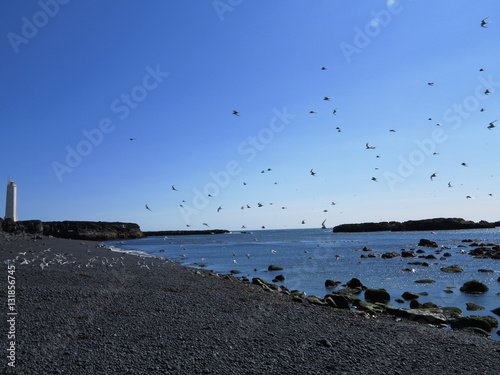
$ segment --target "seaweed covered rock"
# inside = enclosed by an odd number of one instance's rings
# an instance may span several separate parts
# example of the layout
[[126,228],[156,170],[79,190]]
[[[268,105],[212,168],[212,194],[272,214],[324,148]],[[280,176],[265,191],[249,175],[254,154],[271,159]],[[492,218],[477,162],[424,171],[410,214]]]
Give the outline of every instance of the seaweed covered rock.
[[486,285],[476,280],[470,280],[472,281],[465,282],[461,288],[460,286],[460,291],[471,294],[480,294],[489,291],[489,287]]

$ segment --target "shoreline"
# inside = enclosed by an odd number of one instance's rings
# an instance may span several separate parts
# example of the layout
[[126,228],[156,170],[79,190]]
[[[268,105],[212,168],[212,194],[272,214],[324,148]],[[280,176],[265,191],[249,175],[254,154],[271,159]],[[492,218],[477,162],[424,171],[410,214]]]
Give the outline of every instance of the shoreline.
[[[6,259],[14,259],[16,282],[16,365],[15,369],[7,367],[7,373],[39,374],[46,373],[100,374],[105,373],[160,374],[212,373],[217,374],[314,374],[321,373],[342,374],[383,374],[411,372],[415,374],[446,373],[450,362],[459,373],[495,374],[500,366],[500,343],[464,331],[445,331],[423,324],[387,316],[380,316],[297,302],[290,296],[263,290],[260,286],[245,283],[234,277],[182,266],[168,259],[146,257],[112,252],[95,241],[67,240],[43,237],[35,240],[28,237],[0,237],[0,259],[4,275],[7,271]],[[2,332],[8,332],[5,318],[1,326]],[[6,299],[6,288],[2,288],[1,296]],[[2,367],[8,365],[4,357]]]

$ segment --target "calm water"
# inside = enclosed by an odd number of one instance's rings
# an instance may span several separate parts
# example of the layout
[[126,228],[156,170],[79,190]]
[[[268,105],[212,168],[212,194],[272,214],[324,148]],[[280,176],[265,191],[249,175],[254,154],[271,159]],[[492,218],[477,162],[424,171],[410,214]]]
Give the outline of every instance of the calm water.
[[[500,244],[500,228],[471,230],[426,232],[381,232],[359,233],[335,233],[319,229],[279,230],[270,230],[206,236],[189,236],[153,237],[136,240],[107,242],[106,244],[128,250],[141,250],[151,255],[166,257],[186,266],[206,268],[221,273],[228,273],[232,270],[240,270],[239,276],[260,277],[270,282],[278,274],[284,275],[286,279],[283,283],[291,290],[296,289],[322,297],[329,292],[324,286],[325,279],[331,279],[345,283],[353,277],[359,278],[366,287],[385,288],[391,295],[393,305],[407,307],[409,303],[401,304],[393,301],[406,291],[430,293],[419,298],[420,303],[431,301],[441,306],[456,306],[463,310],[464,315],[495,315],[489,311],[500,306],[500,296],[495,294],[500,292],[500,260],[476,259],[467,254],[460,254],[461,248],[467,251],[471,249],[462,239],[472,239],[482,242],[494,242]],[[404,249],[418,249],[418,243],[421,238],[429,239],[449,248],[436,255],[436,260],[397,258],[390,259],[374,258],[361,259],[363,247],[367,246],[380,255],[388,251],[400,251]],[[489,285],[490,291],[478,296],[464,294],[458,290],[465,282],[475,279]],[[439,267],[457,264],[463,268],[464,272],[455,274],[445,273]],[[466,310],[466,302],[473,302],[487,309],[480,311],[470,312]],[[268,272],[267,268],[271,264],[284,267],[283,271]],[[427,278],[435,280],[434,284],[418,284],[414,281]],[[407,264],[416,260],[429,262],[429,267]],[[495,273],[479,273],[479,269],[494,269]],[[423,248],[426,255],[435,253],[435,249]],[[445,260],[438,260],[446,252],[453,254]],[[454,287],[452,295],[442,291]],[[414,272],[402,271],[410,267]],[[465,248],[457,247],[464,244]]]

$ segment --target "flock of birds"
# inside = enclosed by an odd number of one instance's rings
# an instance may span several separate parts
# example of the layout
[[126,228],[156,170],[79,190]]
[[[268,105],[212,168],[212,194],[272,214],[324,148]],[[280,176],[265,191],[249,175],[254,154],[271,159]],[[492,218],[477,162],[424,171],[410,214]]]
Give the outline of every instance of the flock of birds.
[[[489,131],[497,127],[495,123],[499,120],[492,120],[486,127]],[[364,149],[372,151],[378,148],[366,141]],[[488,21],[489,17],[482,19],[480,25],[482,28],[486,28],[490,21]],[[438,172],[435,172],[430,175],[430,180],[433,181],[438,178]],[[309,175],[313,177],[317,177],[317,173],[312,167],[309,171]],[[239,117],[243,115],[236,109],[232,111],[232,115]],[[241,205],[241,210],[253,208],[250,204]],[[493,91],[488,88],[486,88],[483,95],[490,95]],[[437,82],[431,81],[426,84],[431,87],[435,86]],[[337,107],[332,109],[332,115],[337,115],[338,111]],[[449,189],[455,187],[450,180],[447,185]],[[171,185],[171,190],[177,192],[179,191],[175,185]],[[255,205],[259,208],[263,207],[265,203],[259,202]],[[332,98],[324,95],[323,100],[329,102]],[[273,171],[269,168],[261,171],[262,174]],[[184,209],[185,199],[179,205],[180,209]],[[465,199],[475,199],[476,197],[468,194]],[[222,205],[215,210],[219,213],[224,209]],[[469,168],[469,165],[465,162],[461,162],[461,166]],[[326,229],[325,223],[326,219],[321,224],[321,229]],[[375,182],[379,181],[377,177],[371,177],[371,181]],[[153,212],[147,203],[144,207],[149,211]],[[316,114],[316,110],[310,110],[308,114]],[[335,130],[340,133],[342,130],[338,125]],[[203,221],[202,225],[210,228],[209,224]],[[306,220],[304,219],[299,222],[302,225],[306,224]],[[327,70],[327,66],[322,66],[321,69],[323,71]],[[389,132],[396,133],[396,129],[390,129]],[[214,198],[211,194],[207,194],[207,198]],[[436,126],[443,126],[443,123],[437,123]],[[485,68],[480,68],[479,71],[484,72]],[[264,229],[267,227],[263,224],[260,228]],[[282,206],[281,209],[285,210],[288,207]],[[480,111],[484,112],[486,108],[481,108]],[[241,228],[246,230],[246,226],[242,225]],[[432,116],[427,119],[432,122]],[[186,227],[191,227],[191,224],[186,224]],[[243,185],[247,186],[247,182],[243,182]],[[323,212],[328,212],[328,210],[324,208]],[[438,155],[438,152],[434,152],[433,155]],[[376,155],[376,158],[380,158],[380,155]],[[492,192],[488,196],[493,197]],[[131,141],[136,139],[134,138],[130,138]],[[335,205],[335,201],[330,204]],[[278,181],[273,183],[277,185]],[[273,205],[273,203],[269,203],[269,205]],[[377,171],[379,168],[375,168]]]

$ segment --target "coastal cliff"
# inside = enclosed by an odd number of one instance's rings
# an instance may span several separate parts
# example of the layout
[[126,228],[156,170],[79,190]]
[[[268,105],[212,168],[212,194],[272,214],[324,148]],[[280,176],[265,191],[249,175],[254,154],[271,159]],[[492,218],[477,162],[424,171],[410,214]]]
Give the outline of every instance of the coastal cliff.
[[0,219],[0,231],[11,234],[43,235],[69,239],[94,240],[134,239],[144,237],[139,225],[134,223],[112,222],[73,221],[63,221],[43,222],[39,220],[17,221],[15,222],[10,219]]
[[433,218],[435,219],[413,220],[402,222],[393,221],[387,222],[379,222],[377,223],[371,222],[352,224],[344,224],[333,227],[333,232],[363,232],[386,231],[412,231],[445,230],[473,229],[488,228],[493,228],[500,225],[500,222],[491,223],[486,221],[482,221],[476,222],[465,220],[462,218]]

